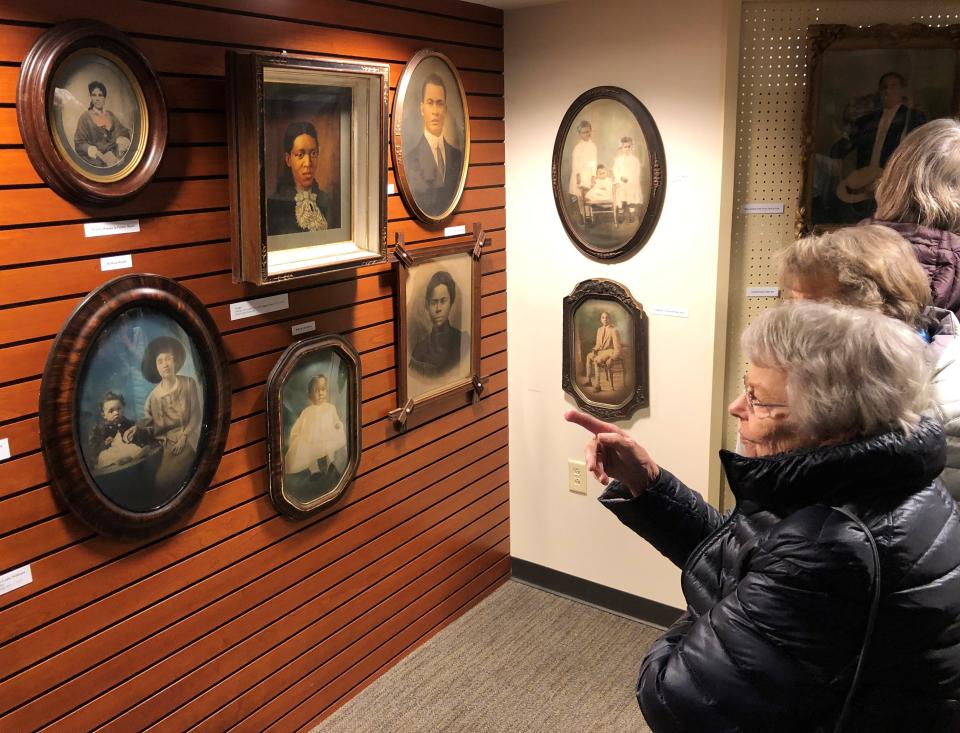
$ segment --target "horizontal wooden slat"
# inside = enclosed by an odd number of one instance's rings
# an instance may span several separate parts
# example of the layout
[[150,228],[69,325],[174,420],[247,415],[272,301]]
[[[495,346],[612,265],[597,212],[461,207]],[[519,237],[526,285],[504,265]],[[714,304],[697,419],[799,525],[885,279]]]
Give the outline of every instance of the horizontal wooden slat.
[[357,3],[347,0],[287,0],[266,6],[258,0],[204,0],[194,4],[231,11],[240,11],[248,14],[282,18],[300,23],[323,23],[359,30],[381,31],[387,27],[394,33],[422,38],[428,29],[430,34],[454,41],[495,48],[503,48],[503,33],[501,25],[472,23],[456,17],[445,17],[419,12],[414,9],[392,9],[388,7],[378,8],[376,15],[365,13]]
[[[405,61],[423,46],[423,41],[395,36],[378,35],[321,26],[307,26],[288,21],[257,18],[234,14],[225,23],[223,14],[212,10],[140,2],[136,3],[116,3],[107,7],[94,4],[85,9],[84,16],[110,24],[131,35],[163,36],[185,40],[199,39],[219,44],[287,50],[292,53],[332,54],[380,60]],[[34,0],[26,4],[12,0],[4,0],[0,5],[0,18],[30,23],[58,23],[77,17],[74,9],[56,0]],[[503,57],[500,51],[440,42],[432,45],[447,54],[458,67],[502,72]]]
[[[471,20],[494,25],[503,25],[503,11],[494,7],[486,6],[463,0],[376,0],[374,4],[385,4],[389,6],[401,7],[440,15],[444,15]],[[371,0],[360,0],[365,3]]]
[[[63,556],[51,555],[56,561],[40,560],[34,563],[34,583],[0,597],[0,642],[55,618],[62,606],[48,599],[43,606],[46,610],[36,607],[41,591],[90,568],[91,557],[85,547],[79,547]],[[439,439],[469,424],[471,420],[490,416],[506,406],[505,379],[498,375],[494,377],[480,402],[450,415],[439,425],[436,421],[410,431],[375,449],[364,452],[360,471],[375,471],[384,461],[402,459],[408,450],[419,450],[430,442],[431,437]],[[244,475],[264,465],[265,452],[258,444],[226,455],[218,473],[224,485],[208,493],[196,511],[201,517],[231,507],[256,496],[257,486],[263,480]],[[39,527],[47,535],[37,535],[30,544],[17,543],[20,533],[0,541],[3,556],[13,558],[10,562],[12,567],[22,562],[15,551],[19,544],[21,552],[36,552],[38,537],[50,535],[51,527]],[[72,592],[87,595],[107,592],[110,585],[122,577],[114,567],[99,583],[86,587],[75,587]],[[102,542],[95,542],[92,548],[111,548],[115,556],[130,551],[130,544],[104,538]],[[184,531],[169,540],[168,550],[198,534]],[[33,610],[27,615],[14,608],[18,602],[32,596],[34,600],[25,601]],[[94,549],[94,566],[104,561],[103,549]],[[141,565],[124,563],[125,572],[135,571]],[[149,564],[159,559],[148,554],[139,560]],[[83,539],[81,534],[72,541]],[[496,428],[489,426],[489,432]]]
[[[0,310],[0,343],[7,341],[34,340],[48,337],[62,325],[63,321],[81,301],[80,296],[63,300]],[[217,275],[192,279],[185,284],[204,303],[215,303],[224,299],[239,300],[263,295],[270,292],[297,292],[287,283],[265,288],[260,292],[252,286],[239,287],[232,283],[229,274],[222,273]],[[8,361],[0,361],[0,384],[40,375],[51,341],[35,342],[12,347],[7,352],[16,356]],[[230,330],[242,328],[248,330],[257,323],[282,322],[288,319],[287,311],[264,316],[256,316],[236,322]],[[365,279],[375,275],[381,279],[381,288],[391,277],[389,264],[364,269],[357,282],[360,289],[366,288]],[[90,289],[108,280],[113,273],[94,273],[89,284]],[[318,289],[317,294],[332,308],[345,303],[326,296],[326,291]],[[503,259],[487,260],[493,255],[485,253],[481,260],[483,267],[488,260],[501,263],[490,272],[502,269]],[[231,358],[239,358],[250,353],[230,349]],[[317,283],[330,282],[343,282],[328,278],[318,279]],[[498,238],[495,234],[487,241],[495,244]],[[225,321],[221,327],[228,328],[229,322]],[[155,270],[156,274],[168,274],[163,271]],[[387,295],[387,290],[381,290],[380,295]]]
[[[310,533],[299,533],[282,544],[264,543],[264,539],[282,537],[290,531],[284,520],[263,524],[233,540],[216,545],[152,575],[150,582],[124,588],[53,624],[61,633],[38,648],[34,645],[39,633],[29,633],[2,647],[0,655],[8,672],[20,670],[75,641],[102,630],[131,613],[143,613],[165,624],[202,607],[231,589],[252,582],[264,572],[292,561],[325,540],[337,537],[345,530],[373,515],[373,506],[382,511],[409,495],[421,497],[407,506],[407,511],[416,513],[431,505],[433,493],[420,495],[416,485],[445,477],[448,473],[447,465],[456,470],[466,461],[474,461],[491,448],[477,447],[435,461],[430,468],[432,475],[420,473],[397,483],[394,492],[381,492],[371,500],[360,501],[353,497],[326,522],[315,525]],[[40,667],[34,666],[0,685],[0,711],[11,709],[5,702],[20,699],[30,689],[40,692],[51,674],[70,676],[83,667],[61,666],[64,659],[100,659],[125,647],[124,636],[110,633],[97,644],[71,648],[57,657],[61,663]],[[489,468],[483,463],[478,463],[463,476],[474,481],[496,469],[507,458],[502,452]],[[170,593],[183,589],[189,584],[189,589],[174,606],[159,610],[154,606]],[[255,504],[265,511],[268,502],[262,500]],[[267,554],[256,554],[265,547],[273,547]],[[209,575],[212,580],[194,584]],[[444,490],[442,482],[434,492]],[[51,628],[42,636],[49,639]],[[507,475],[501,471],[500,482]],[[215,577],[209,574],[224,571]]]
[[[241,733],[290,730],[303,723],[332,702],[334,695],[342,694],[342,686],[353,684],[410,648],[409,639],[417,640],[449,622],[470,603],[476,603],[483,591],[505,580],[511,570],[507,548],[494,548],[485,557],[494,562],[477,574],[486,564],[482,558],[444,583],[432,589],[420,599],[402,611],[394,613],[360,640],[354,650],[354,654],[367,653],[362,662],[353,664],[348,673],[346,660],[334,658],[328,666],[315,670],[323,673],[302,678],[267,705],[258,707],[252,715],[233,729]],[[334,682],[331,690],[324,690],[325,682],[333,676]],[[197,729],[205,731],[217,730],[213,727]],[[460,585],[469,578],[467,585]],[[264,727],[268,720],[272,725]]]
[[[0,0],[0,285],[0,434],[9,441],[12,456],[0,464],[0,573],[29,563],[34,581],[0,596],[0,730],[292,730],[311,726],[402,656],[509,577],[506,243],[502,11],[453,0],[199,0],[190,3],[126,0],[84,8],[83,16],[103,20],[124,32],[157,72],[168,106],[169,140],[155,178],[135,199],[119,206],[81,207],[55,195],[38,176],[23,149],[16,119],[16,89],[21,62],[37,38],[55,23],[79,16],[64,0]],[[390,103],[407,60],[425,46],[448,54],[460,70],[471,118],[471,159],[460,207],[443,226],[425,225],[412,218],[397,193],[387,196],[388,246],[402,238],[407,249],[471,242],[475,223],[487,233],[481,268],[480,374],[489,379],[478,402],[465,395],[423,412],[401,433],[386,417],[396,406],[395,264],[385,263],[260,287],[232,282],[231,218],[228,189],[225,50],[232,48],[386,62],[390,71]],[[37,414],[40,378],[55,335],[86,295],[123,271],[101,271],[100,257],[131,254],[134,272],[153,271],[180,281],[207,307],[226,346],[232,414],[224,452],[208,490],[193,511],[158,537],[126,542],[94,534],[63,506],[47,480]],[[296,340],[290,328],[309,319],[319,332],[342,333],[360,352],[362,448],[357,475],[339,502],[302,522],[279,516],[268,497],[264,384],[283,350]],[[232,321],[230,303],[286,292],[290,306],[281,312]],[[87,239],[83,223],[138,219],[139,233]],[[444,226],[461,226],[468,234],[445,238]],[[388,146],[387,183],[397,186]]]
[[[409,543],[423,551],[431,546],[431,526],[441,523],[432,535],[435,542],[491,512],[507,498],[502,470],[481,479],[475,475],[480,466],[464,471],[334,538],[337,545],[319,544],[292,561],[249,581],[241,593],[233,592],[114,658],[87,674],[75,678],[0,722],[16,727],[20,720],[40,725],[54,719],[89,695],[89,690],[107,689],[162,658],[164,666],[110,691],[109,697],[58,723],[74,729],[89,730],[163,686],[175,682],[194,665],[269,624],[279,621],[283,637],[296,631],[297,607],[342,582],[336,592],[349,598],[391,571],[390,561],[382,558]],[[142,627],[177,618],[185,606],[179,599],[168,599],[30,670],[33,677],[43,679],[42,667],[57,677],[67,670],[85,669],[90,663],[108,657],[111,649],[123,648],[124,639],[139,639]],[[363,579],[349,577],[374,562],[378,567]],[[326,597],[313,603],[339,605],[334,598]],[[14,687],[23,680],[21,676],[5,683]],[[212,629],[217,629],[216,639],[203,638]],[[108,634],[110,649],[104,649],[103,640]],[[182,648],[195,639],[199,642],[189,649]],[[143,686],[145,676],[156,687]],[[258,605],[269,598],[270,602],[266,607]],[[179,649],[176,658],[166,656]],[[234,619],[224,627],[224,619]],[[507,516],[497,516],[497,523]]]

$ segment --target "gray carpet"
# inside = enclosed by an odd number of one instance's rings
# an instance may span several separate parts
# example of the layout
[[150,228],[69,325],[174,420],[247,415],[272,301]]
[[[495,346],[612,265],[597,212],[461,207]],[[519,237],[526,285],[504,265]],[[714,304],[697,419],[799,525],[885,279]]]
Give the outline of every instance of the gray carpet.
[[512,580],[414,652],[314,729],[314,733],[412,733],[431,731],[513,733],[532,731],[617,733],[650,730],[643,721],[632,690],[645,649],[662,633],[659,629],[593,608]]

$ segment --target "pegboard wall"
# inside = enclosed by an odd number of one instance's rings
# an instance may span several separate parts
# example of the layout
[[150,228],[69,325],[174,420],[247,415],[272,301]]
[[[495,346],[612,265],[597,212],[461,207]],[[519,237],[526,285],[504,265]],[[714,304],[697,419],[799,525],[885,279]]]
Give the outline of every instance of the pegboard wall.
[[[733,218],[725,391],[727,403],[739,394],[747,364],[739,346],[739,336],[755,317],[780,300],[775,297],[747,297],[748,288],[778,285],[773,256],[785,243],[792,241],[803,176],[801,161],[803,115],[806,97],[805,38],[807,25],[828,23],[855,25],[923,23],[936,26],[960,22],[960,3],[913,0],[827,0],[816,2],[743,1],[741,14],[740,47]],[[745,204],[784,204],[783,214],[744,214]],[[731,420],[724,435],[724,448],[732,448],[736,442],[736,424]],[[732,507],[732,500],[725,489],[723,506]]]

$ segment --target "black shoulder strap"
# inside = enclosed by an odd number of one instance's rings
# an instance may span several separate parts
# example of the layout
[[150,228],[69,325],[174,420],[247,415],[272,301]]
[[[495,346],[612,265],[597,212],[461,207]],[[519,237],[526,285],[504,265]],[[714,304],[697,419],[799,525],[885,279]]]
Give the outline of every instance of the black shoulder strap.
[[881,574],[879,552],[873,535],[863,522],[855,514],[841,507],[835,505],[834,509],[843,514],[863,530],[869,542],[872,551],[875,569],[871,606],[865,630],[864,639],[851,685],[836,723],[833,733],[840,733],[844,727],[859,680],[864,660],[870,644],[879,607],[881,584]]

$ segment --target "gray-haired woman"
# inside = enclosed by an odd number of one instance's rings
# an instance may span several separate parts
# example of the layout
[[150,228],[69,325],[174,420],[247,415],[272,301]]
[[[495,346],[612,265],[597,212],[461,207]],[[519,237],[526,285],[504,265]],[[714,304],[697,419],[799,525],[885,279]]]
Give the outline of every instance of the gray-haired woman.
[[892,228],[911,242],[916,256],[928,276],[934,305],[960,314],[960,120],[943,118],[929,122],[914,130],[905,137],[887,163],[875,193],[877,208],[874,218],[867,221]]
[[786,304],[765,312],[744,334],[741,342],[750,362],[742,393],[728,408],[738,422],[744,455],[721,451],[721,460],[738,506],[726,519],[656,462],[624,430],[573,411],[566,418],[595,433],[586,448],[587,466],[607,488],[599,500],[682,569],[682,584],[688,611],[650,648],[642,666],[636,696],[653,731],[829,731],[841,728],[872,731],[957,730],[960,723],[960,510],[935,479],[943,465],[944,439],[937,421],[919,416],[927,401],[927,367],[921,340],[905,325],[875,312],[806,302]]
[[794,241],[779,253],[781,285],[795,298],[834,302],[874,310],[901,321],[913,329],[925,341],[928,360],[934,369],[932,380],[932,410],[943,424],[947,439],[946,466],[940,478],[953,497],[960,500],[960,323],[952,311],[931,306],[931,294],[925,273],[916,259],[909,243],[892,229],[877,224],[840,229]]

